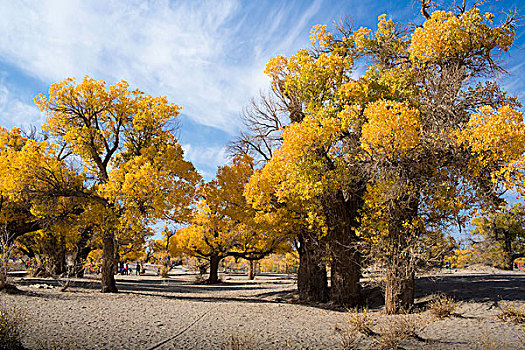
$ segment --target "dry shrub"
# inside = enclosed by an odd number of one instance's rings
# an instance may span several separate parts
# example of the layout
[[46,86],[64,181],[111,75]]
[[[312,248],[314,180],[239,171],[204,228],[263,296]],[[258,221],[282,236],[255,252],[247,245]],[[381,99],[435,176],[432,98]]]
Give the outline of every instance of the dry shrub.
[[336,326],[335,329],[340,337],[340,341],[343,349],[347,350],[359,348],[359,344],[363,336],[372,336],[377,334],[372,329],[374,323],[372,319],[370,318],[368,309],[364,309],[360,311],[357,309],[349,309],[345,324],[342,328]]
[[517,324],[521,324],[525,323],[525,305],[520,306],[515,303],[510,302],[506,302],[499,306],[501,313],[496,316],[500,319],[506,322],[511,322]]
[[489,331],[485,331],[482,335],[480,339],[474,344],[474,350],[507,350],[508,348],[508,344],[504,342],[502,343],[490,335]]
[[170,270],[171,269],[167,266],[161,266],[159,269],[159,276],[164,277],[162,278],[167,278]]
[[259,344],[251,337],[241,335],[237,334],[230,334],[230,337],[226,341],[222,343],[220,349],[223,350],[255,350],[260,348]]
[[444,294],[439,294],[434,297],[430,302],[428,306],[429,313],[435,317],[441,319],[448,317],[453,315],[456,308],[458,304],[454,300],[453,298],[448,296]]
[[22,314],[16,309],[8,306],[3,303],[0,303],[0,349],[24,349],[21,342],[22,332],[24,324],[24,319]]
[[405,314],[407,315],[397,315],[388,317],[388,320],[384,322],[380,329],[379,335],[376,339],[376,343],[380,349],[399,349],[403,341],[411,337],[420,340],[424,340],[417,334],[420,332],[426,327],[426,322],[419,316]]

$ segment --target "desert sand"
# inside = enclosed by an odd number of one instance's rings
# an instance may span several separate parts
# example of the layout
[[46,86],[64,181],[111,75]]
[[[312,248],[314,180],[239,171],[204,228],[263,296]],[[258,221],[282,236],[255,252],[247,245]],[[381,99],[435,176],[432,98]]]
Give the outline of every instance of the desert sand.
[[[166,279],[154,276],[117,276],[118,294],[101,294],[97,280],[87,278],[71,280],[69,288],[64,292],[60,291],[63,280],[20,278],[15,281],[22,294],[0,296],[5,304],[16,307],[23,314],[26,321],[23,343],[28,348],[107,349],[232,349],[231,341],[243,343],[239,349],[343,349],[342,336],[347,326],[348,312],[328,305],[305,305],[297,303],[296,283],[292,276],[272,274],[258,275],[254,281],[247,281],[245,275],[228,274],[222,276],[224,283],[217,285],[195,284],[195,276],[181,270]],[[506,302],[512,302],[519,306],[525,305],[525,273],[500,271],[493,269],[468,269],[464,271],[446,271],[419,277],[416,282],[416,302],[421,312],[414,315],[419,338],[411,337],[401,341],[400,346],[405,349],[525,349],[525,327],[502,321],[497,316]],[[436,293],[445,293],[460,302],[453,316],[440,320],[430,315],[423,305]],[[382,313],[382,302],[370,301],[369,317],[373,320],[373,330],[378,333],[387,332],[391,320],[399,316],[387,316]],[[359,335],[355,345],[359,348],[381,348],[377,338]]]

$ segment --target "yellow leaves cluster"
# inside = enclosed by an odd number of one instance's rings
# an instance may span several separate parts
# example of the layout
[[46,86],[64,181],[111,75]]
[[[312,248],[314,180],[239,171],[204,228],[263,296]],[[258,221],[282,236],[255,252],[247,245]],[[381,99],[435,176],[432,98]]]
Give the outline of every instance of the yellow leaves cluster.
[[68,189],[80,188],[84,178],[83,174],[78,174],[67,167],[65,163],[57,159],[54,155],[54,147],[50,146],[47,142],[39,142],[32,140],[27,140],[24,146],[19,150],[9,149],[3,152],[0,156],[0,191],[14,200],[19,200],[22,195],[27,199],[36,194],[47,193],[53,191],[59,192]]
[[0,151],[4,151],[8,149],[12,149],[17,151],[21,149],[24,145],[26,141],[26,138],[22,137],[20,128],[14,128],[10,130],[10,131],[0,126]]
[[470,116],[468,123],[452,134],[458,144],[467,146],[475,157],[471,164],[472,176],[478,176],[480,172],[490,170],[494,182],[504,182],[507,188],[512,188],[516,185],[519,192],[523,192],[523,182],[525,171],[525,155],[523,151],[525,147],[525,126],[522,112],[518,111],[507,105],[496,109],[489,106],[483,106]]
[[525,127],[522,113],[508,106],[501,107],[497,110],[489,106],[483,106],[470,116],[470,119],[461,133],[457,135],[457,142],[462,143],[467,143],[474,152],[481,153],[487,151],[495,152],[495,156],[505,161],[508,161],[515,158],[521,154],[525,146]]
[[313,47],[317,44],[323,49],[329,49],[334,39],[333,34],[328,31],[326,25],[315,25],[311,30],[310,41]]
[[414,31],[409,49],[411,59],[427,62],[450,58],[458,58],[463,59],[471,55],[484,54],[496,48],[506,52],[510,47],[514,38],[514,32],[511,27],[506,26],[491,28],[485,21],[491,21],[493,17],[490,13],[482,14],[478,8],[474,8],[459,15],[450,12],[440,11],[433,12],[430,18],[424,23],[422,28],[418,28]]
[[401,154],[405,154],[413,150],[419,143],[421,129],[420,120],[420,112],[416,109],[412,108],[406,103],[381,100],[368,105],[365,111],[365,115],[368,121],[363,125],[362,134],[362,145],[363,149],[372,154],[388,155]]

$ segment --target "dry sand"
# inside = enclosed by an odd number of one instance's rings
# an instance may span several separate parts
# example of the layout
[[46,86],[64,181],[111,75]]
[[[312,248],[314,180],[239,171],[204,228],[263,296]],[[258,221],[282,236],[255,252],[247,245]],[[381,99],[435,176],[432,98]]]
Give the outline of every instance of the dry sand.
[[[25,315],[27,331],[23,340],[26,347],[32,349],[42,347],[76,349],[218,349],[224,346],[227,350],[232,337],[246,343],[242,349],[342,349],[341,336],[337,329],[345,329],[348,313],[323,305],[302,305],[296,303],[296,283],[285,275],[259,275],[255,281],[247,281],[243,275],[224,275],[225,283],[214,286],[193,284],[195,276],[180,273],[166,279],[150,276],[117,276],[119,294],[101,294],[98,282],[88,279],[73,280],[67,292],[59,291],[60,281],[41,279],[21,279],[16,284],[26,293],[19,295],[0,295],[2,301],[17,308]],[[525,305],[525,273],[473,269],[439,274],[417,278],[416,302],[422,306],[432,294],[443,292],[462,302],[456,310],[457,315],[439,321],[425,312],[417,316],[419,324],[418,335],[427,341],[410,338],[403,341],[400,346],[409,349],[525,349],[525,329],[511,323],[506,323],[497,318],[505,301],[511,301],[521,305]],[[382,305],[372,305],[370,317],[375,320],[374,331],[385,333],[394,316],[384,316],[381,311]],[[358,344],[359,348],[378,348],[376,337],[362,338]]]

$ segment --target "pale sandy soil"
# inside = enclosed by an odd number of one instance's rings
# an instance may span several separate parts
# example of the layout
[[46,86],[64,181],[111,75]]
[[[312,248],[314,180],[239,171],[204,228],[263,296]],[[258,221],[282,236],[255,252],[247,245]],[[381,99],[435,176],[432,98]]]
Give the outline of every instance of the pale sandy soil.
[[[337,329],[344,329],[349,315],[343,310],[336,310],[326,305],[301,305],[296,303],[295,281],[284,275],[258,276],[255,281],[247,281],[244,276],[226,275],[224,284],[213,286],[193,284],[194,276],[179,274],[166,279],[150,276],[118,276],[118,285],[121,292],[117,294],[103,294],[98,291],[98,282],[88,279],[74,280],[66,293],[56,288],[40,288],[48,286],[59,286],[59,281],[26,279],[17,282],[24,295],[0,295],[3,302],[20,310],[27,321],[24,345],[31,349],[42,347],[76,349],[218,349],[230,342],[232,336],[246,344],[242,349],[342,349],[341,336]],[[443,292],[462,302],[456,310],[456,316],[440,320],[433,318],[426,311],[417,315],[419,340],[412,338],[402,341],[401,346],[406,349],[525,349],[525,328],[499,320],[500,307],[506,300],[525,305],[525,273],[486,270],[443,273],[418,278],[416,297],[421,310],[431,294]],[[371,303],[370,317],[374,320],[374,332],[385,333],[394,316],[383,316],[380,303]],[[362,337],[357,344],[359,348],[379,348],[376,337]]]

